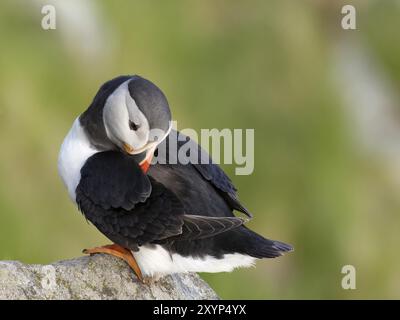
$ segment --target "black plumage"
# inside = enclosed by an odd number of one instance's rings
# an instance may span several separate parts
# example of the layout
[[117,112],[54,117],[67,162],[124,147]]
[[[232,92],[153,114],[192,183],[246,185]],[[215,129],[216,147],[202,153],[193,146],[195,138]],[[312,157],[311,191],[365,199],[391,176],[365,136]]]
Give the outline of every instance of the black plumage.
[[152,186],[149,179],[142,171],[136,162],[132,157],[116,151],[99,152],[89,158],[81,170],[81,179],[77,189],[77,194],[83,193],[96,204],[101,206],[103,209],[120,208],[127,210],[132,210],[137,203],[145,201],[151,194],[152,190]]
[[[217,164],[156,164],[150,168],[149,175],[144,174],[133,157],[116,151],[99,152],[90,158],[81,169],[81,179],[76,191],[76,200],[80,209],[88,220],[92,222],[103,234],[116,243],[135,251],[143,244],[164,244],[170,251],[185,255],[201,256],[208,255],[219,257],[227,253],[237,253],[248,254],[257,258],[281,256],[281,252],[290,251],[291,247],[276,241],[267,240],[242,225],[246,220],[234,216],[232,210],[242,206],[236,196],[236,188]],[[234,199],[239,205],[232,206],[232,202],[226,201],[228,197]],[[205,151],[200,149],[204,156]]]
[[[195,160],[189,163],[191,169],[195,169],[200,173],[202,177],[215,187],[215,191],[219,193],[224,199],[232,210],[237,210],[245,214],[250,217],[252,217],[252,215],[240,202],[237,195],[237,190],[230,179],[221,168],[221,167],[214,163],[206,151],[199,145],[188,137],[181,133],[174,130],[172,130],[170,134],[170,138],[163,141],[158,148],[158,159],[161,163],[166,164],[170,163],[175,164],[179,163],[178,156],[180,148],[186,145],[186,149],[195,151],[196,153],[190,158]],[[170,148],[171,139],[174,139],[173,144],[177,146],[177,148]]]
[[152,177],[144,174],[133,157],[115,151],[99,152],[90,158],[81,169],[81,179],[76,191],[76,202],[86,218],[90,221],[104,234],[113,241],[136,252],[139,246],[149,243],[165,243],[170,245],[177,240],[190,240],[208,238],[237,227],[243,224],[244,220],[236,217],[212,217],[193,215],[186,211],[184,205],[174,193]]
[[[150,167],[148,174],[174,192],[182,202],[186,211],[196,215],[215,217],[234,217],[233,210],[237,210],[245,213],[250,214],[240,202],[237,197],[236,188],[230,179],[218,165],[213,163],[206,151],[189,138],[178,132],[178,134],[172,133],[170,139],[166,139],[159,147],[158,155],[158,163]],[[281,242],[267,239],[250,230],[244,224],[215,236],[205,239],[198,239],[186,242],[183,238],[175,237],[175,241],[170,245],[169,250],[185,256],[201,256],[210,255],[221,258],[224,254],[235,253],[246,254],[258,258],[271,258],[281,256],[283,252],[291,251],[292,247]],[[196,163],[181,164],[174,159],[183,145],[182,141],[194,144],[198,151]],[[178,146],[176,153],[170,154],[168,146],[169,142]],[[208,164],[199,164],[200,159]],[[171,142],[172,137],[178,141]]]

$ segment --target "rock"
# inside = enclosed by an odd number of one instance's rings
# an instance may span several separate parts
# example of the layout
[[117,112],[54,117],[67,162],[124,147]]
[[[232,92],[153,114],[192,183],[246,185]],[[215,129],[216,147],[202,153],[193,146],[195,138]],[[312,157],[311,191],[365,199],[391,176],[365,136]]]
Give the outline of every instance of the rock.
[[117,258],[107,255],[99,254],[97,255],[84,257],[58,262],[48,265],[27,265],[17,261],[0,261],[0,299],[135,299],[139,300],[144,299],[218,299],[216,293],[196,274],[179,274],[166,276],[151,284],[142,284],[136,277],[133,272],[125,262]]

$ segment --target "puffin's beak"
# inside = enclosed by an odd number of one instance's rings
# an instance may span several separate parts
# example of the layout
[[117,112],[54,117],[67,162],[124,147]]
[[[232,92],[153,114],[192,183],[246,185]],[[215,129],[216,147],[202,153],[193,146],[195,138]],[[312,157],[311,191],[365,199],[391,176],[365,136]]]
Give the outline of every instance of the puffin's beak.
[[157,145],[159,143],[155,141],[153,142],[149,142],[141,148],[135,149],[130,145],[124,142],[123,144],[123,148],[127,153],[132,155],[137,154],[139,154]]
[[134,149],[131,145],[124,142],[123,143],[123,148],[127,153],[132,155],[137,154],[139,154],[147,150],[157,146],[159,144],[167,137],[172,129],[172,123],[170,123],[170,125],[167,131],[162,137],[162,138],[156,141],[151,141],[146,144],[142,147],[138,149]]
[[125,151],[126,152],[129,154],[132,154],[134,150],[133,147],[128,144],[124,142],[123,144],[123,148]]

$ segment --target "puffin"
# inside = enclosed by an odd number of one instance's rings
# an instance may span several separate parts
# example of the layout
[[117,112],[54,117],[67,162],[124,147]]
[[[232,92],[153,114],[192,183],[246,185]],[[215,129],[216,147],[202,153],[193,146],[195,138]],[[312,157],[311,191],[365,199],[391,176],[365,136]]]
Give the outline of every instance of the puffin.
[[[157,279],[167,274],[194,272],[229,272],[237,268],[253,266],[258,259],[278,257],[293,250],[292,246],[282,242],[265,238],[248,228],[245,223],[253,216],[239,200],[236,188],[220,166],[214,163],[206,151],[192,139],[172,129],[172,116],[166,96],[154,83],[138,75],[124,75],[105,82],[99,89],[89,107],[75,119],[61,146],[58,161],[58,170],[70,197],[87,220],[113,243],[82,251],[86,254],[109,254],[125,260],[140,280]],[[194,151],[188,161],[179,161],[180,148],[187,148],[188,143]],[[242,213],[246,218],[234,216],[235,211]]]

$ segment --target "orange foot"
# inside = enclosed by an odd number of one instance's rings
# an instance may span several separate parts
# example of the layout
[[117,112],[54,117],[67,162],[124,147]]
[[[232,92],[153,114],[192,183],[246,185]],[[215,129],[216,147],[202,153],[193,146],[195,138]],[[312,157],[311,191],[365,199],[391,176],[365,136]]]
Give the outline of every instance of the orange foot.
[[116,244],[111,244],[113,245],[106,245],[101,247],[97,247],[89,249],[84,249],[82,253],[87,254],[94,255],[92,254],[102,253],[109,254],[116,257],[120,258],[127,262],[130,267],[131,267],[138,279],[142,282],[144,282],[142,274],[140,269],[133,255],[130,250],[127,249]]

